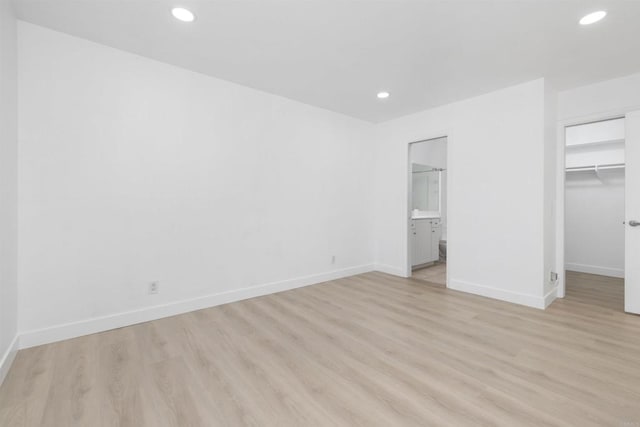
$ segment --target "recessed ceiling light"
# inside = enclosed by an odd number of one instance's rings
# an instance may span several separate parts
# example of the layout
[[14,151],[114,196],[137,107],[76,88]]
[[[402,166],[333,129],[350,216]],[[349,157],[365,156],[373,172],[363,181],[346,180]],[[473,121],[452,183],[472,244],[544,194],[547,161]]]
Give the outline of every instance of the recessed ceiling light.
[[389,92],[386,92],[385,91],[377,93],[377,98],[381,99],[385,99],[389,97],[390,96]]
[[172,9],[172,15],[177,19],[184,22],[193,22],[195,18],[195,15],[190,11],[184,8],[177,7]]
[[597,22],[601,20],[607,15],[607,11],[597,11],[587,15],[580,19],[579,23],[582,25],[589,25]]

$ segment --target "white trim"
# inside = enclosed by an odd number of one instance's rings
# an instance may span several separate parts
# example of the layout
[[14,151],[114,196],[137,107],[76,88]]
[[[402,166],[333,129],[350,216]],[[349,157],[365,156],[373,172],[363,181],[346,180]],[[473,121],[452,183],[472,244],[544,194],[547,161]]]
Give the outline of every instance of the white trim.
[[374,270],[380,272],[400,277],[411,277],[406,275],[405,271],[401,268],[395,267],[389,265],[383,264],[375,264],[374,266]]
[[620,278],[624,278],[624,269],[615,268],[600,266],[588,265],[577,263],[569,263],[568,261],[565,265],[565,269],[571,271],[593,274],[612,277]]
[[[508,302],[527,306],[540,309],[544,309],[546,306],[546,300],[549,295],[548,293],[545,297],[514,292],[483,285],[457,280],[451,279],[448,284],[449,289],[465,292]],[[551,292],[555,293],[555,289]]]
[[30,331],[21,332],[19,343],[21,349],[105,331],[197,310],[242,300],[279,292],[355,275],[373,271],[373,264],[367,264],[313,275],[248,287],[170,303],[73,322]]
[[558,288],[556,285],[555,287],[548,292],[544,297],[544,309],[548,308],[551,303],[557,298]]
[[640,105],[635,106],[631,106],[620,108],[616,108],[609,110],[587,114],[586,115],[569,117],[562,119],[559,121],[562,127],[567,127],[586,124],[623,118],[629,113],[635,111],[640,110]]
[[17,354],[19,345],[19,339],[18,335],[16,335],[5,352],[0,360],[0,386],[3,382],[10,369]]
[[556,215],[555,232],[555,240],[556,244],[555,253],[556,258],[555,263],[555,267],[558,275],[557,286],[557,298],[564,298],[565,294],[565,270],[564,266],[565,252],[565,200],[566,178],[565,174],[566,162],[565,132],[566,126],[564,123],[559,123],[557,130],[557,140],[556,184],[555,211]]

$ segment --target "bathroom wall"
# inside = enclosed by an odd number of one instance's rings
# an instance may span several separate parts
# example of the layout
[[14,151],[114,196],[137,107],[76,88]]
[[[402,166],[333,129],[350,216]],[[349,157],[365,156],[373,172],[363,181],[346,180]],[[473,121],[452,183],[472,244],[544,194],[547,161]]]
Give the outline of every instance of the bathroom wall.
[[[625,180],[624,169],[611,169],[596,173],[591,171],[566,173],[565,212],[565,266],[567,270],[617,277],[624,277],[624,196]],[[599,164],[624,163],[624,119],[598,123],[568,128],[566,132],[566,167],[575,167]]]

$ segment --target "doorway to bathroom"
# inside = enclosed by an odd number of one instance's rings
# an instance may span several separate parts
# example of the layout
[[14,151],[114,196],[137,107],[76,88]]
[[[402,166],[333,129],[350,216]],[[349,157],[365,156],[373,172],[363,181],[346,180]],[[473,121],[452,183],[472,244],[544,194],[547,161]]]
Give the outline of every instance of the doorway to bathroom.
[[409,257],[412,278],[427,282],[434,285],[446,286],[447,268],[447,137],[442,137],[409,144],[409,225],[408,229]]

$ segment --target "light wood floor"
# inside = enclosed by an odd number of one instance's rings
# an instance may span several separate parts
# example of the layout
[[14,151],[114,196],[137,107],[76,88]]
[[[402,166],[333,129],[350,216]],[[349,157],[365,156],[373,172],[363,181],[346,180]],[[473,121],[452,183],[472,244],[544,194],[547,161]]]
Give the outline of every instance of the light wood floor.
[[426,281],[435,284],[446,286],[446,263],[442,262],[438,262],[428,267],[423,268],[416,270],[412,271],[412,278]]
[[367,274],[21,351],[0,392],[0,426],[245,426],[426,426],[503,425],[640,426],[640,317],[621,313],[620,282],[570,273],[567,299],[555,302],[546,312],[453,291],[418,280],[396,278],[380,273]]
[[607,308],[617,312],[624,312],[624,280],[622,279],[577,272],[567,271],[567,282],[566,297],[574,301],[589,305]]

